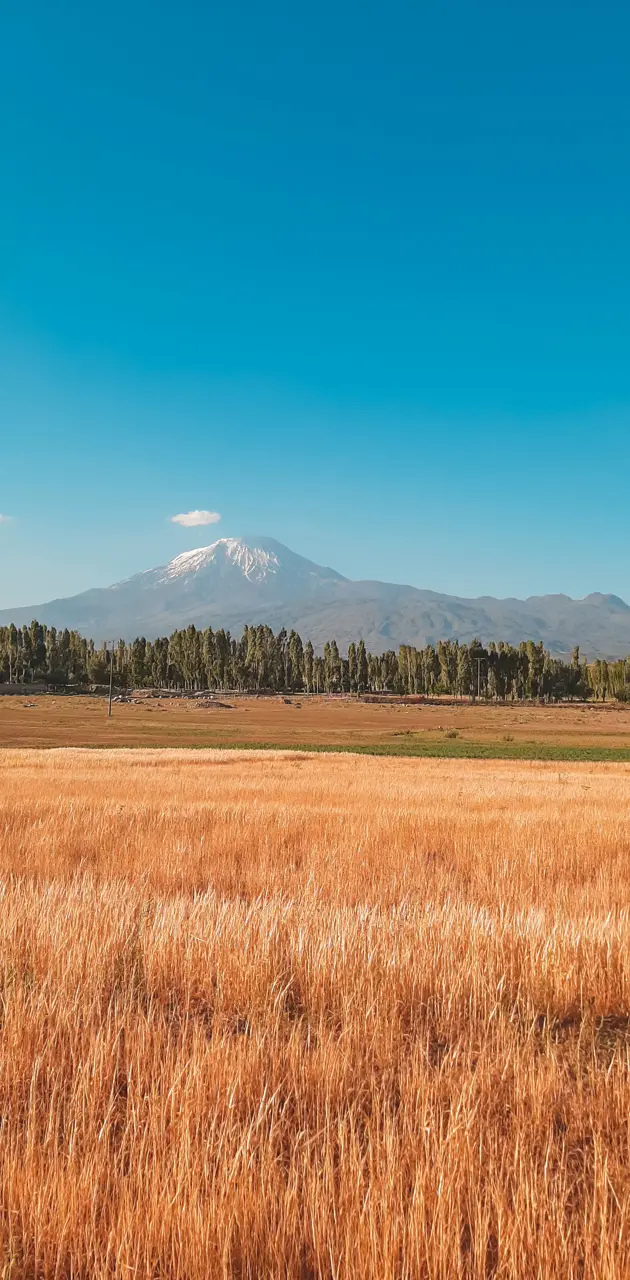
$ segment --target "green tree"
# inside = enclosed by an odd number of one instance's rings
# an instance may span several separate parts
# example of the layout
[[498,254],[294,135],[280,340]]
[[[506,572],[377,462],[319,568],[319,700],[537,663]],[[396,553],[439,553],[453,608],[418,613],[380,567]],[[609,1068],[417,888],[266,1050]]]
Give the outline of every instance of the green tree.
[[358,643],[356,651],[356,676],[357,690],[359,693],[364,691],[368,688],[369,680],[369,669],[365,641],[361,638]]
[[297,632],[292,630],[289,636],[288,649],[288,666],[289,686],[293,691],[300,690],[304,687],[304,673],[303,669],[304,661],[304,652],[301,638]]
[[304,649],[304,679],[307,692],[312,693],[314,689],[314,649],[312,643],[309,638]]
[[351,692],[356,692],[357,688],[357,654],[355,642],[350,642],[348,648],[348,677],[349,687]]

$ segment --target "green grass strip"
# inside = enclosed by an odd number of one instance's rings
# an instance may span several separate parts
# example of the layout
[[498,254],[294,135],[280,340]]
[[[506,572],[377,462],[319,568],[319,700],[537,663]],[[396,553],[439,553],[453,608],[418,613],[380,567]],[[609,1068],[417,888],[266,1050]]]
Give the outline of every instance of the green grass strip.
[[[499,741],[480,742],[463,740],[440,740],[428,742],[359,744],[300,744],[250,742],[208,743],[208,748],[224,750],[272,750],[284,752],[296,751],[314,753],[345,753],[376,756],[419,758],[496,759],[590,762],[630,762],[630,748],[592,747],[530,742],[506,743]],[[163,744],[176,748],[176,743]]]
[[[201,736],[196,742],[158,741],[145,740],[132,743],[92,743],[81,740],[66,744],[68,748],[96,750],[211,750],[300,752],[317,754],[334,753],[403,758],[493,759],[570,762],[630,763],[630,748],[621,748],[538,743],[530,741],[520,743],[497,741],[444,740],[408,741],[404,743],[340,744],[279,743],[259,741],[219,742],[215,740],[204,742]],[[13,750],[64,750],[63,743],[45,743],[38,746],[32,744],[8,747]]]

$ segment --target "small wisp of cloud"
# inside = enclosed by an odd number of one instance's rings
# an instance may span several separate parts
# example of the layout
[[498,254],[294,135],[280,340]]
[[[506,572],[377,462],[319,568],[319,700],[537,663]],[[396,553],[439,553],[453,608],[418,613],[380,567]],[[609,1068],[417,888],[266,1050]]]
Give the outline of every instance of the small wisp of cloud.
[[191,527],[211,525],[219,522],[221,518],[219,513],[206,510],[193,510],[186,513],[181,513],[170,517],[170,522],[178,524],[185,527]]
[[0,513],[0,524],[7,524],[12,522],[12,517],[6,514]]

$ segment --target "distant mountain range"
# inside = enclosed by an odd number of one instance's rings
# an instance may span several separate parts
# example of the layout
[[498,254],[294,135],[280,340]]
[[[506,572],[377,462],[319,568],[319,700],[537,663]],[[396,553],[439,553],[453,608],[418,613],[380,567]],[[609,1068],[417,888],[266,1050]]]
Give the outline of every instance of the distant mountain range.
[[578,643],[586,657],[612,657],[630,654],[630,607],[616,595],[594,593],[579,601],[560,594],[525,599],[462,598],[390,583],[348,580],[334,570],[306,560],[270,537],[237,538],[222,538],[209,546],[181,554],[167,564],[135,575],[113,586],[89,590],[74,596],[28,607],[0,610],[0,625],[29,623],[34,618],[54,627],[76,629],[100,642],[107,638],[145,636],[148,640],[188,625],[222,627],[238,634],[245,624],[267,623],[274,630],[294,628],[318,647],[334,636],[344,651],[349,641],[362,637],[370,650],[377,653],[405,642],[419,646],[454,637],[462,641],[501,639],[516,645],[525,638],[543,642],[556,655],[566,654]]

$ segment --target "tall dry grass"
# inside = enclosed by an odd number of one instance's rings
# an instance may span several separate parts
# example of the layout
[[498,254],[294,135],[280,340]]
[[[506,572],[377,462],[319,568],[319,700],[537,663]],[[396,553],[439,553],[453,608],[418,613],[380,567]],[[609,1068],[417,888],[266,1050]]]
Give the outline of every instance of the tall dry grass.
[[72,752],[0,753],[0,1277],[39,1277],[392,1277],[624,1277],[630,1275],[630,809],[630,768],[620,766],[555,766],[234,753]]

